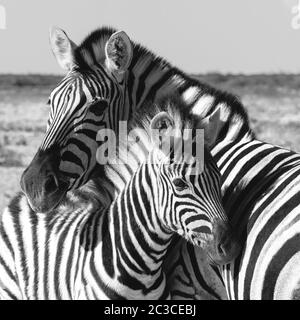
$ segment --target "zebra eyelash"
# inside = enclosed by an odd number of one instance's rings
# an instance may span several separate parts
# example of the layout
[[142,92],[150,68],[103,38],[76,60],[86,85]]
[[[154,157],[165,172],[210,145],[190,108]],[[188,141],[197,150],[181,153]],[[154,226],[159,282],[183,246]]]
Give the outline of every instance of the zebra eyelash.
[[91,100],[90,104],[94,104],[99,102],[101,100],[105,100],[100,97],[98,96],[95,97],[94,97],[92,101]]

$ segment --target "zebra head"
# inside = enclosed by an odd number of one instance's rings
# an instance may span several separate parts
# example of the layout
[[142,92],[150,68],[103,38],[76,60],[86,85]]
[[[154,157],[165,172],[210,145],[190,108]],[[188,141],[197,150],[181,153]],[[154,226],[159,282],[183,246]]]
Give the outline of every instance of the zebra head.
[[[96,153],[98,145],[96,138],[97,132],[102,128],[110,128],[117,130],[119,120],[128,118],[124,104],[126,97],[125,90],[129,66],[132,58],[133,48],[131,41],[125,33],[103,28],[100,34],[94,33],[79,46],[72,42],[63,30],[53,27],[50,32],[50,43],[54,54],[60,66],[67,71],[67,75],[52,92],[49,99],[50,110],[46,133],[39,149],[32,161],[21,177],[21,187],[26,195],[32,209],[39,212],[48,212],[58,205],[68,190],[75,189],[83,185],[102,169],[96,162]],[[97,37],[97,41],[92,40]]]
[[[167,102],[169,111],[156,114],[151,121],[151,140],[154,147],[153,156],[159,168],[157,178],[157,194],[161,217],[163,223],[167,229],[178,234],[194,244],[203,248],[214,262],[218,264],[224,264],[233,260],[240,251],[240,246],[231,228],[222,204],[221,191],[220,173],[214,160],[210,153],[209,148],[215,141],[218,134],[218,128],[220,121],[219,108],[210,116],[201,120],[179,116],[185,108],[184,104],[171,98]],[[191,133],[190,140],[184,138],[186,130]],[[201,144],[201,135],[202,131],[203,144]]]

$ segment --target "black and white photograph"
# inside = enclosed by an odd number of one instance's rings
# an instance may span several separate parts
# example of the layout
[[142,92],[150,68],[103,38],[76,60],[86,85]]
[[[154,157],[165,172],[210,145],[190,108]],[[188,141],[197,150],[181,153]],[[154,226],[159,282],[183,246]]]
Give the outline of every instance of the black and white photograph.
[[[172,0],[0,0],[0,300],[112,300],[98,314],[133,317],[152,315],[201,317],[202,300],[300,300],[300,0]],[[151,304],[139,305],[137,300],[152,300]],[[135,300],[127,305],[117,300]]]

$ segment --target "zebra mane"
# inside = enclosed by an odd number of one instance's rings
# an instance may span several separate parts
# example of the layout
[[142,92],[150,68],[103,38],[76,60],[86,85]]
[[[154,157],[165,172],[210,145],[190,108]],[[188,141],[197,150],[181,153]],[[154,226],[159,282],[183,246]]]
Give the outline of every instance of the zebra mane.
[[[141,66],[151,61],[151,65],[157,69],[168,69],[168,74],[170,79],[173,79],[174,83],[179,83],[174,86],[178,86],[178,93],[181,94],[189,87],[197,88],[197,93],[194,97],[195,100],[201,96],[212,96],[216,99],[209,109],[204,108],[201,112],[201,116],[204,117],[212,113],[216,109],[219,104],[223,104],[223,110],[225,114],[224,119],[227,123],[239,123],[242,127],[242,131],[251,133],[255,137],[250,128],[248,115],[246,110],[238,97],[230,93],[217,89],[186,74],[179,69],[173,66],[166,60],[150,51],[146,47],[132,41],[133,47],[133,57],[129,69],[137,68],[137,64]],[[108,40],[117,30],[113,28],[105,26],[96,30],[89,34],[75,50],[75,60],[79,70],[92,69],[99,64],[103,66],[105,59],[105,45]],[[224,135],[228,128],[224,127]]]
[[[105,45],[108,40],[112,34],[119,31],[111,27],[105,26],[91,32],[82,42],[75,50],[75,60],[77,65],[81,68],[92,68],[98,64],[104,64],[105,58]],[[131,41],[133,45],[133,57],[131,65],[135,63],[137,59],[142,58],[146,58],[156,62],[160,67],[168,67],[172,68],[171,64],[161,57],[157,56],[145,47],[133,41]]]

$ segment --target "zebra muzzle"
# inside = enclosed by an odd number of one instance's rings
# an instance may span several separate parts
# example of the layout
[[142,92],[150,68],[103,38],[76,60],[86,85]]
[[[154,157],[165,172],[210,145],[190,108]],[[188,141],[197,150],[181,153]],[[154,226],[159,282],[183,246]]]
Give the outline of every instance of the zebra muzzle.
[[232,229],[227,223],[222,222],[218,222],[214,225],[213,232],[214,238],[212,242],[209,246],[209,254],[213,261],[217,264],[221,265],[229,263],[237,257],[241,250],[241,246],[235,234]]
[[39,151],[25,171],[23,172],[20,183],[22,191],[24,192],[32,209],[36,212],[45,213],[49,212],[57,206],[65,195],[69,186],[69,182],[61,178],[59,173],[57,155],[54,149],[46,152],[44,151]]

